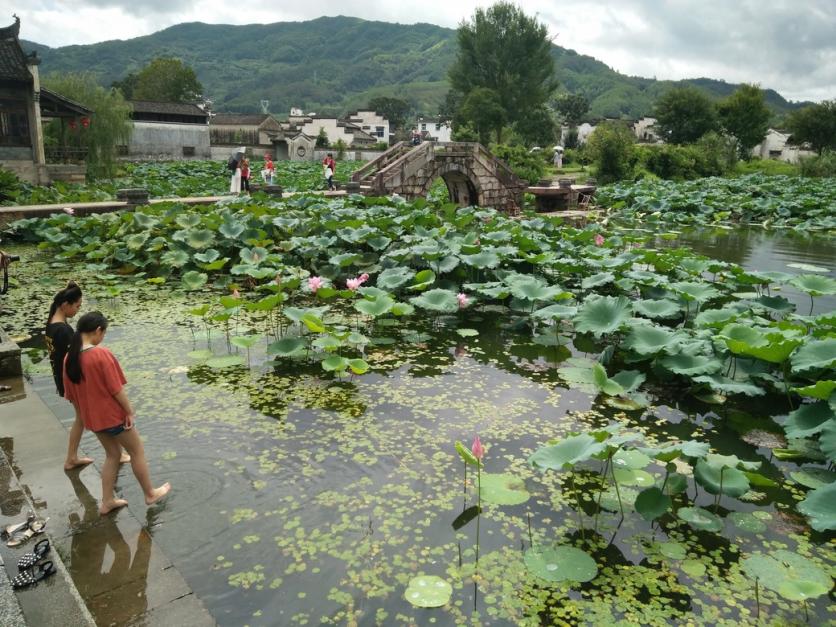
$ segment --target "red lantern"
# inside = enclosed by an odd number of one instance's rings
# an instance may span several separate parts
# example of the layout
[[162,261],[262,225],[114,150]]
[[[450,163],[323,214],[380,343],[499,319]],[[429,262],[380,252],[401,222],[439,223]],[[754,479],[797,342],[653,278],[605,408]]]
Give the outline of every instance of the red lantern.
[[71,130],[75,130],[76,128],[76,121],[73,119],[71,119],[68,124],[68,125]]
[[90,122],[89,118],[85,117],[82,117],[81,120],[81,124],[84,128],[88,128],[90,124]]

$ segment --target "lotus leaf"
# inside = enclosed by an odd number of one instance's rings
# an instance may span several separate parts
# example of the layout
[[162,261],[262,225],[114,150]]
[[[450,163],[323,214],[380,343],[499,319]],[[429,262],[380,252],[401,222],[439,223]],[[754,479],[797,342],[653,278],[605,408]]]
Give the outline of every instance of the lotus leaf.
[[694,468],[694,476],[698,483],[704,487],[706,491],[712,494],[723,494],[737,498],[746,493],[750,487],[748,479],[744,473],[732,467],[715,467],[700,459]]
[[266,259],[269,253],[265,248],[256,246],[252,248],[242,248],[240,252],[240,256],[242,260],[246,265],[257,266]]
[[836,422],[832,421],[826,424],[822,430],[819,439],[819,443],[821,451],[831,463],[836,461]]
[[591,581],[597,576],[598,568],[593,558],[585,552],[577,548],[565,546],[551,548],[532,547],[524,553],[524,563],[531,573],[545,580],[554,582],[565,581],[579,582],[581,583]]
[[832,530],[836,530],[836,483],[828,483],[828,484],[813,490],[807,494],[807,496],[797,507],[798,511],[807,516],[812,528],[820,532]]
[[208,278],[207,274],[195,271],[190,271],[183,274],[182,279],[182,283],[187,290],[194,291],[203,287],[207,282]]
[[696,529],[715,532],[721,531],[723,527],[723,521],[714,514],[700,507],[681,507],[677,512],[677,516]]
[[682,571],[693,579],[698,579],[704,576],[706,571],[706,566],[701,561],[694,559],[684,559],[680,565]]
[[754,302],[763,307],[777,312],[786,314],[795,311],[795,305],[785,298],[781,297],[764,296],[762,295],[755,300]]
[[414,308],[411,304],[399,302],[395,302],[392,306],[391,313],[396,316],[408,316],[414,314]]
[[696,383],[703,383],[707,385],[712,389],[723,394],[743,394],[749,396],[760,396],[766,394],[763,389],[751,383],[739,381],[715,374],[709,375],[695,376],[692,380]]
[[474,456],[470,449],[469,449],[463,444],[459,441],[456,441],[455,445],[455,449],[466,464],[475,467],[481,466],[480,460]]
[[820,401],[812,404],[804,404],[794,411],[790,413],[788,418],[784,425],[787,436],[791,438],[802,438],[819,433],[829,421],[836,420],[836,413],[830,407],[828,403]]
[[224,222],[218,229],[221,234],[227,238],[235,240],[243,233],[246,227],[243,223],[237,222]]
[[349,359],[348,365],[354,374],[359,375],[365,374],[370,368],[370,365],[364,360],[359,358]]
[[762,462],[754,461],[747,461],[741,460],[735,455],[725,455],[710,453],[705,456],[705,462],[714,469],[731,468],[735,468],[752,471],[760,468]]
[[695,319],[693,324],[697,327],[705,327],[720,328],[737,319],[740,314],[738,311],[728,308],[711,309],[700,312]]
[[[713,374],[721,369],[723,365],[721,361],[717,358],[712,356],[698,355],[693,355],[682,352],[677,354],[664,357],[660,362],[663,367],[677,374],[692,376]],[[713,379],[708,378],[707,383],[713,382]]]
[[583,303],[574,319],[575,327],[578,332],[590,332],[597,337],[605,334],[614,332],[618,330],[629,321],[631,309],[628,299],[624,296],[614,297],[605,296],[601,297],[590,297]]
[[212,357],[205,362],[207,366],[214,369],[221,369],[230,367],[243,365],[244,361],[242,357],[238,355],[226,355],[222,356]]
[[766,530],[766,526],[763,521],[754,516],[749,512],[732,512],[726,517],[733,522],[735,527],[743,531],[754,533],[761,533]]
[[676,343],[674,333],[665,327],[646,325],[636,325],[631,330],[623,343],[624,347],[640,355],[654,355],[669,348],[674,348]]
[[248,336],[242,336],[234,337],[230,338],[230,343],[235,346],[242,348],[247,349],[251,348],[256,345],[261,338],[261,336],[257,335],[250,335]]
[[606,371],[600,363],[595,363],[592,367],[593,380],[598,390],[603,393],[612,396],[617,396],[626,392],[620,384],[608,378]]
[[160,257],[160,261],[165,265],[178,268],[184,266],[190,260],[189,254],[182,250],[178,249],[172,249],[167,251]]
[[[757,553],[747,557],[741,561],[744,572],[752,578],[758,580],[762,586],[782,594],[781,588],[791,596],[798,593],[797,584],[803,582],[810,585],[801,585],[801,593],[813,593],[817,590],[824,589],[819,594],[826,594],[832,586],[832,581],[829,575],[801,555],[785,550],[778,550],[768,555]],[[803,598],[791,598],[791,600],[803,600]]]
[[506,278],[506,282],[510,288],[511,294],[516,298],[528,301],[547,301],[571,297],[571,295],[558,286],[551,286],[536,277],[516,274],[510,277]]
[[633,312],[652,319],[672,319],[681,316],[681,308],[679,304],[673,301],[664,299],[658,300],[649,299],[632,302]]
[[671,496],[685,492],[688,486],[687,477],[679,473],[671,473],[664,482],[664,487],[661,488],[664,494]]
[[803,601],[821,596],[829,592],[831,586],[826,586],[819,582],[808,581],[804,580],[787,580],[782,582],[778,588],[778,593],[785,598],[792,601]]
[[410,302],[414,305],[421,308],[442,313],[453,313],[459,310],[458,300],[455,292],[443,289],[432,289],[419,296],[411,298]]
[[365,298],[355,302],[354,307],[356,310],[370,316],[377,317],[389,312],[396,301],[386,294],[373,299]]
[[188,355],[191,358],[200,361],[204,361],[212,357],[213,355],[212,351],[208,349],[202,349],[189,352]]
[[613,472],[616,482],[621,485],[643,487],[648,487],[654,485],[654,477],[649,473],[640,469],[634,469],[627,467],[615,468]]
[[499,505],[517,505],[525,502],[529,499],[530,495],[525,488],[525,482],[518,477],[508,474],[495,474],[481,473],[481,497],[483,501]]
[[336,355],[330,355],[321,362],[322,369],[329,372],[334,371],[341,372],[349,368],[349,361],[347,358]]
[[405,284],[414,276],[414,272],[407,268],[399,267],[397,268],[391,268],[383,270],[377,277],[376,282],[378,287],[385,290],[393,290],[398,288]]
[[[686,558],[687,554],[686,547],[677,542],[664,542],[657,545],[659,551],[662,555],[671,559],[680,560]],[[638,499],[637,502],[637,511],[641,511],[638,508]],[[652,520],[652,518],[647,518],[647,520]]]
[[613,455],[612,462],[616,468],[622,467],[636,469],[643,469],[651,463],[652,459],[640,451],[627,449],[620,449]]
[[687,301],[695,301],[701,303],[706,302],[719,296],[720,292],[716,289],[705,283],[689,282],[677,282],[670,285],[671,289],[682,296]]
[[836,338],[831,338],[820,340],[813,340],[800,347],[792,356],[791,360],[793,372],[801,373],[816,369],[832,368],[836,363]]
[[414,276],[412,284],[408,286],[408,289],[414,291],[423,291],[435,282],[436,276],[432,270],[421,270]]
[[315,333],[321,333],[325,331],[325,326],[321,318],[311,311],[307,311],[302,316],[300,320],[309,330]]
[[176,223],[185,229],[196,227],[201,221],[201,216],[196,213],[179,213],[175,219]]
[[529,457],[528,462],[534,467],[544,470],[548,469],[561,470],[570,468],[576,464],[587,460],[604,450],[604,445],[600,443],[593,437],[587,434],[578,434],[566,438],[555,444],[542,447]]
[[189,229],[187,233],[186,242],[191,248],[198,249],[206,249],[214,242],[214,234],[211,230],[205,229]]
[[836,389],[836,381],[832,380],[818,380],[815,384],[803,387],[795,387],[791,389],[801,395],[819,399],[822,400],[828,400]]
[[658,487],[650,487],[639,493],[635,502],[635,509],[647,521],[654,520],[669,510],[672,506],[672,501],[670,497],[662,492]]
[[494,252],[483,251],[476,254],[470,255],[460,255],[461,261],[467,265],[480,269],[490,268],[494,268],[498,267],[501,261],[499,256]]
[[207,264],[216,261],[220,257],[220,253],[216,249],[210,248],[201,253],[194,253],[193,258],[200,262],[206,263]]
[[452,586],[448,582],[441,578],[436,576],[418,576],[412,578],[409,582],[404,594],[404,598],[412,605],[418,607],[427,608],[440,607],[446,605],[450,600],[453,590]]
[[554,304],[537,310],[533,312],[532,317],[545,320],[569,319],[576,314],[578,308],[570,306],[558,304]]
[[615,276],[610,272],[602,272],[590,276],[583,279],[581,285],[582,289],[587,290],[611,283],[615,280]]
[[790,282],[793,286],[800,290],[813,296],[830,295],[836,294],[836,280],[829,277],[818,275],[800,275],[793,278]]
[[807,467],[797,471],[793,471],[789,473],[791,478],[798,483],[806,487],[813,489],[817,489],[834,482],[836,479],[836,472],[821,468]]
[[289,357],[300,354],[305,350],[307,344],[304,338],[296,337],[285,337],[267,346],[267,355],[278,355],[282,357]]

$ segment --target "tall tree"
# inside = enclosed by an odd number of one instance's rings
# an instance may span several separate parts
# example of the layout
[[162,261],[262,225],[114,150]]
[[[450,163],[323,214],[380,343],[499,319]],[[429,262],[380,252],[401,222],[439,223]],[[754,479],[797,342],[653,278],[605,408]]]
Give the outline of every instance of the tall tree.
[[566,124],[572,127],[578,126],[589,109],[590,102],[583,94],[575,93],[564,93],[559,96],[556,101],[557,108]]
[[383,96],[371,98],[367,108],[383,115],[388,120],[393,131],[402,129],[411,110],[411,105],[406,101],[398,98]]
[[529,115],[514,124],[514,129],[524,141],[528,145],[536,145],[544,147],[549,147],[557,141],[558,134],[553,112],[545,106],[541,106],[531,111]]
[[671,143],[680,144],[692,143],[696,141],[706,133],[717,128],[717,114],[713,102],[700,90],[691,86],[686,86],[672,89],[659,99],[655,107],[656,126],[662,138]]
[[111,85],[112,88],[119,89],[124,97],[129,100],[133,98],[133,93],[137,85],[138,75],[134,72],[129,72],[122,80],[114,81]]
[[[127,144],[133,127],[130,121],[131,106],[123,97],[120,91],[103,87],[98,84],[93,74],[89,73],[79,74],[53,74],[45,76],[43,80],[44,86],[82,104],[93,111],[89,120],[86,124],[75,125],[68,133],[69,137],[64,138],[70,145],[87,149],[86,163],[88,178],[114,177],[116,168],[117,146]],[[60,133],[61,126],[54,120],[46,130],[52,136]]]
[[737,140],[739,156],[743,159],[749,159],[753,148],[765,138],[768,131],[771,113],[766,104],[763,91],[755,85],[743,84],[733,94],[718,105],[718,111],[721,124],[725,130]]
[[178,59],[163,57],[159,57],[154,59],[138,73],[133,91],[132,99],[141,100],[151,100],[169,102],[186,102],[193,101],[201,96],[203,89],[193,69]]
[[794,112],[787,118],[787,127],[791,131],[793,139],[796,143],[809,143],[820,156],[827,149],[836,151],[836,100],[831,100],[808,106]]
[[546,27],[535,18],[529,17],[516,5],[502,1],[486,9],[477,8],[471,20],[462,22],[457,31],[458,53],[449,73],[452,89],[466,98],[473,90],[480,88],[494,91],[505,116],[496,116],[495,134],[501,137],[502,123],[515,123],[546,103],[557,85],[554,73],[554,63],[551,53],[551,42]]
[[502,105],[501,98],[497,92],[489,88],[477,87],[470,91],[464,100],[459,110],[459,120],[457,120],[457,126],[470,123],[477,132],[482,143],[487,145],[490,140],[490,135],[492,131],[496,132],[496,139],[497,143],[501,142],[503,127],[506,121],[506,112]]

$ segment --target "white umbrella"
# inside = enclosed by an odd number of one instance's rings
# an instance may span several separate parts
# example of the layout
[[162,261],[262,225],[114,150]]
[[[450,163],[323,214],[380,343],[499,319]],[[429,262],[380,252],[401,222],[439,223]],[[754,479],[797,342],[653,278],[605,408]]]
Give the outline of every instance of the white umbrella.
[[557,152],[561,152],[565,150],[564,149],[563,146],[557,145],[555,145],[553,150]]

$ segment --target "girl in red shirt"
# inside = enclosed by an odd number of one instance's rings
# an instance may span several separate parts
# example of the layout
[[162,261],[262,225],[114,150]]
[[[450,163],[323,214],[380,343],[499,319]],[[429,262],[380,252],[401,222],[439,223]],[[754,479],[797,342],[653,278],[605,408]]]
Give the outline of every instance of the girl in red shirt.
[[106,458],[102,468],[102,501],[99,511],[102,516],[128,504],[126,500],[116,498],[114,488],[123,447],[130,454],[132,470],[143,491],[147,506],[155,503],[164,497],[171,489],[169,482],[155,488],[151,482],[143,445],[138,432],[134,427],[135,413],[123,388],[127,382],[116,358],[107,348],[100,346],[108,325],[107,319],[99,312],[90,312],[80,318],[66,357],[64,373],[64,395],[74,406],[76,413],[86,428],[94,432],[105,450]]

